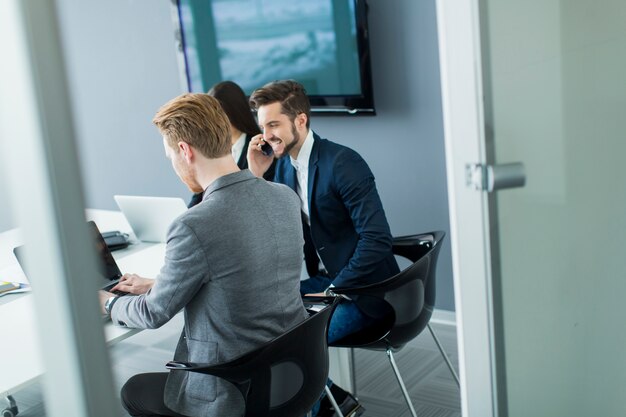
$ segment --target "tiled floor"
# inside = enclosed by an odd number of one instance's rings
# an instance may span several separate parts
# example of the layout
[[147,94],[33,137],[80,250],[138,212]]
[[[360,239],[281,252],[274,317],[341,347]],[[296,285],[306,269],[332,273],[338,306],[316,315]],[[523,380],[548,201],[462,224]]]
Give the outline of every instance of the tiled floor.
[[[429,333],[426,331],[396,354],[396,360],[419,417],[456,417],[461,415],[459,391],[453,379]],[[410,414],[385,353],[357,349],[356,354],[357,386],[357,395],[366,410],[362,417],[408,417]],[[182,320],[181,315],[159,330],[144,331],[112,347],[112,353],[117,391],[129,377],[137,373],[164,370],[164,364],[170,360],[180,332]],[[20,417],[42,417],[46,415],[39,383],[18,392],[14,396],[20,406]],[[433,327],[454,364],[457,363],[455,328],[449,325],[433,323]]]
[[[395,355],[396,362],[417,413],[421,417],[452,417],[461,416],[459,390],[441,355],[428,331],[425,331]],[[362,417],[400,417],[411,416],[385,352],[357,350],[355,364],[357,379],[357,395],[366,409]],[[457,362],[455,326],[433,324],[432,325],[454,366]]]

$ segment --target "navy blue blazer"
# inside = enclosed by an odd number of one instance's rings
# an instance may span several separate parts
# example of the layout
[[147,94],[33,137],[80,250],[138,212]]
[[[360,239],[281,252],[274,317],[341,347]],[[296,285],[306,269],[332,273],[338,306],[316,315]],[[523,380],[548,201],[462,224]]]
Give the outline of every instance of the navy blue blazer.
[[[319,137],[314,132],[314,141],[309,162],[308,200],[311,226],[303,225],[305,229],[305,257],[310,277],[316,275],[318,262],[312,249],[316,249],[335,287],[353,287],[379,282],[399,272],[398,266],[392,252],[392,235],[376,187],[374,177],[366,162],[354,150]],[[274,181],[285,184],[296,190],[297,176],[288,156],[277,161]]]

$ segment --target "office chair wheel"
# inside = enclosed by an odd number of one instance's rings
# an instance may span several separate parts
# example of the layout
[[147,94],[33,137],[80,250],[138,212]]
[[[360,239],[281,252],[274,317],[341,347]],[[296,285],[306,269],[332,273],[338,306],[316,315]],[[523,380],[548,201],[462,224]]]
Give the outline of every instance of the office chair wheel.
[[14,417],[18,415],[18,408],[16,403],[13,397],[9,395],[9,396],[5,397],[9,404],[9,406],[2,410],[2,417]]
[[2,411],[2,417],[15,417],[18,413],[17,407],[9,407],[11,408],[6,408],[3,410]]

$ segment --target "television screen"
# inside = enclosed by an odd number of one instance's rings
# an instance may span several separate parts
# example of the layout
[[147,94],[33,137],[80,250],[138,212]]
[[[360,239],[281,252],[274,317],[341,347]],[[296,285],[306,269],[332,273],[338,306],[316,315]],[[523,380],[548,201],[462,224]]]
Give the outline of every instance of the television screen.
[[294,79],[304,85],[311,100],[313,111],[333,113],[342,112],[351,114],[374,113],[367,34],[367,4],[362,0],[177,0],[177,13],[187,86],[190,92],[206,92],[218,81],[232,80],[241,86],[248,95],[255,89],[271,81],[283,79]]

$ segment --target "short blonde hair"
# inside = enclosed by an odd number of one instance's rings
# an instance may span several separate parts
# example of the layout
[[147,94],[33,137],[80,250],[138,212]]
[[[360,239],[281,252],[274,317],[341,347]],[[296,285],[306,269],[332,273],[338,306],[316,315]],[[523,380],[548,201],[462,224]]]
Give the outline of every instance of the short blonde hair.
[[152,120],[166,140],[169,146],[175,149],[180,141],[185,142],[197,149],[204,157],[215,159],[231,153],[230,123],[218,100],[206,94],[184,94],[173,99],[160,108]]

